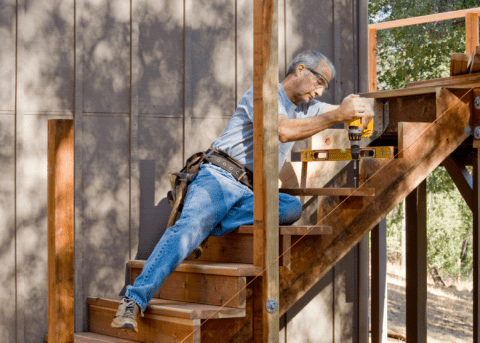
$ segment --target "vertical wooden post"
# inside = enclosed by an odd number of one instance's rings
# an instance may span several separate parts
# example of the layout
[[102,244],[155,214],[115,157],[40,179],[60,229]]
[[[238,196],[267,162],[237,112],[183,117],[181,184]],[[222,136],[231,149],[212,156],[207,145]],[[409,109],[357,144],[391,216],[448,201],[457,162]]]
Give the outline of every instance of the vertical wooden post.
[[261,279],[257,279],[254,289],[255,304],[254,309],[254,334],[255,342],[278,342],[279,336],[279,313],[278,309],[273,313],[267,312],[266,305],[268,300],[279,301],[279,280],[278,261],[274,262],[278,256],[279,243],[278,220],[278,0],[254,0],[254,264],[258,266],[267,267]]
[[473,343],[479,343],[480,339],[479,335],[480,331],[480,327],[479,323],[480,317],[480,308],[479,304],[480,294],[480,253],[480,201],[480,166],[479,149],[475,149],[473,156],[473,212],[472,210],[473,218],[473,292]]
[[407,228],[406,233],[407,252],[406,289],[406,337],[408,342],[413,343],[426,343],[427,339],[427,319],[426,315],[427,295],[426,233],[426,179],[421,184],[406,197],[406,224]]
[[359,242],[358,247],[358,315],[358,343],[369,343],[369,312],[368,310],[369,300],[369,237],[368,234]]
[[74,336],[74,235],[73,229],[74,215],[74,132],[73,120],[48,120],[48,127],[48,335],[49,343],[68,342],[73,342]]
[[377,47],[376,48],[377,39],[376,35],[378,30],[369,28],[368,33],[368,67],[369,89],[370,92],[377,91]]
[[465,16],[465,26],[466,36],[465,40],[466,44],[466,54],[471,55],[475,48],[475,47],[479,45],[479,13],[467,13]]
[[371,268],[372,278],[371,303],[371,310],[372,336],[371,343],[387,343],[387,284],[386,279],[387,273],[386,224],[386,220],[384,217],[380,222],[371,232],[371,251],[372,257]]

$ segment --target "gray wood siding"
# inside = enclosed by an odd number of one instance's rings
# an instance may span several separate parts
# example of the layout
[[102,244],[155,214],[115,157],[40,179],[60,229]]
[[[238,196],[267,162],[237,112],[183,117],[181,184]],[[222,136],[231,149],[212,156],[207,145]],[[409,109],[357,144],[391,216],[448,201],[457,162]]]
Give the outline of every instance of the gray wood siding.
[[[126,263],[130,258],[147,258],[163,233],[170,209],[165,197],[170,187],[167,174],[181,168],[186,157],[197,151],[206,149],[222,133],[240,98],[253,82],[253,2],[247,0],[0,0],[0,169],[0,272],[5,276],[0,283],[0,300],[5,306],[0,312],[0,333],[6,342],[42,342],[47,329],[47,120],[59,118],[75,118],[75,212],[75,267],[76,331],[88,329],[85,302],[86,296],[116,296],[124,290],[126,279]],[[359,45],[358,25],[366,25],[366,18],[357,18],[358,6],[366,7],[365,0],[279,0],[279,77],[283,79],[289,62],[298,52],[308,49],[319,49],[337,65],[337,77],[323,98],[325,102],[338,103],[345,96],[359,90],[359,54],[368,47]],[[310,337],[311,342],[338,340],[352,341],[352,332],[347,330],[353,319],[352,291],[353,257],[333,270],[293,309],[282,318],[283,340],[287,343],[299,341],[299,337]],[[308,333],[319,325],[328,331],[320,338]],[[296,150],[306,147],[306,142],[296,144]]]

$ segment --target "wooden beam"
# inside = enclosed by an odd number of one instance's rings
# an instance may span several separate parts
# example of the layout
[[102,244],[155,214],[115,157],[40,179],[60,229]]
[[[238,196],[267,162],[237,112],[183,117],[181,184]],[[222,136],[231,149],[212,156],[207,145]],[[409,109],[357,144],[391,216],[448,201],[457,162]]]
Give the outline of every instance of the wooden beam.
[[377,30],[369,28],[368,33],[368,49],[369,53],[368,54],[368,70],[369,88],[369,92],[373,92],[377,90],[377,39],[376,34]]
[[426,312],[427,300],[427,277],[426,273],[427,265],[427,235],[426,182],[424,179],[420,185],[409,194],[406,199],[406,237],[407,255],[406,284],[406,336],[408,342],[417,343],[427,343],[427,316]]
[[341,188],[280,188],[278,192],[285,193],[290,195],[299,196],[375,196],[375,189],[371,188]]
[[73,342],[74,330],[74,231],[73,227],[74,211],[74,130],[73,120],[48,120],[48,127],[48,334],[50,343],[65,342]]
[[460,53],[452,53],[451,56],[450,72],[450,76],[460,75],[465,74],[468,72],[468,64],[469,56],[468,54]]
[[397,20],[373,24],[369,24],[369,28],[376,29],[387,29],[391,28],[408,26],[413,25],[431,22],[452,19],[465,17],[469,13],[480,13],[480,7],[462,10],[441,13],[416,17]]
[[255,342],[278,342],[279,326],[279,310],[271,313],[266,310],[266,305],[269,300],[279,303],[279,264],[278,259],[279,239],[278,228],[279,224],[278,195],[278,0],[254,0],[254,262],[255,266],[266,268],[261,279],[256,279],[254,287],[254,336]]
[[[335,197],[325,197],[321,204],[321,210],[328,215],[317,225],[330,225],[333,230],[332,234],[320,237],[311,236],[298,242],[292,247],[291,272],[282,272],[280,280],[281,300],[281,313],[285,312],[297,301],[379,222],[415,188],[449,155],[467,138],[464,129],[470,124],[471,108],[471,92],[461,90],[467,94],[458,94],[448,90],[443,90],[437,95],[445,100],[437,104],[445,113],[421,135],[416,137],[415,143],[404,153],[404,157],[391,160],[377,159],[365,160],[365,187],[375,187],[375,197],[351,198],[341,200]],[[414,129],[419,123],[407,123]]]
[[473,169],[473,209],[474,207],[473,216],[473,343],[480,343],[480,308],[479,304],[480,300],[480,162],[479,149],[476,149],[474,154]]
[[371,281],[372,285],[371,294],[371,321],[372,325],[371,329],[372,335],[371,343],[387,343],[387,266],[386,227],[386,219],[384,218],[374,228],[371,232],[371,252],[372,256],[371,267]]
[[470,55],[479,44],[479,28],[478,24],[479,12],[470,12],[465,14],[465,30],[466,36],[465,40],[466,44],[466,55]]
[[457,75],[449,77],[432,79],[428,80],[411,82],[407,84],[407,88],[412,89],[410,88],[431,87],[445,87],[464,84],[477,83],[480,81],[480,73],[472,73],[474,74]]
[[442,166],[443,165],[454,182],[460,193],[471,210],[474,212],[473,201],[473,180],[472,176],[468,171],[465,166],[460,163],[460,162],[450,155],[442,162]]
[[[469,58],[468,63],[467,70],[468,68],[468,73],[476,73],[480,72],[480,46],[476,46],[472,48],[472,51]],[[477,26],[477,32],[478,30],[478,24]]]
[[367,234],[360,242],[358,245],[358,265],[357,263],[358,271],[358,309],[356,318],[358,330],[358,343],[369,343],[369,318],[369,289],[370,277],[369,268],[370,264],[369,257],[369,238]]

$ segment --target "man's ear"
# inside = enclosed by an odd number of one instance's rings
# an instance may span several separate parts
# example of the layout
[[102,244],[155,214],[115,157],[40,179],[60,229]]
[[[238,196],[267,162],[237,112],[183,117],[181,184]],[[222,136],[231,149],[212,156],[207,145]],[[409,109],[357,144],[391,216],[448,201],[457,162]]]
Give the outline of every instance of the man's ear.
[[296,68],[296,76],[298,76],[298,77],[303,75],[306,69],[305,65],[303,64],[299,64]]

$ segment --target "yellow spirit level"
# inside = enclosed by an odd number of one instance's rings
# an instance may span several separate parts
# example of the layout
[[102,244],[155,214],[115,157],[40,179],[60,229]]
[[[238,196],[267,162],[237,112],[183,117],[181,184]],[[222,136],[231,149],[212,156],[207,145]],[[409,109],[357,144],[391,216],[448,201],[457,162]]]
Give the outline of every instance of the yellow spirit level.
[[[352,160],[351,149],[326,149],[322,150],[301,150],[301,162],[327,161],[347,161]],[[360,159],[369,158],[394,158],[394,147],[367,147],[365,148],[360,148]]]

